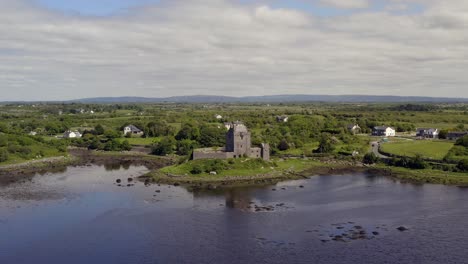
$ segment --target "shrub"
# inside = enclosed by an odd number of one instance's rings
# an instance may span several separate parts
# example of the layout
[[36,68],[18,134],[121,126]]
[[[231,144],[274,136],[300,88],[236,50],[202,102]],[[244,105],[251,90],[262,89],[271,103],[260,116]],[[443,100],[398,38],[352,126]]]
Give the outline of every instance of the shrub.
[[457,167],[460,171],[464,172],[468,172],[468,159],[463,159],[458,162]]
[[201,165],[195,164],[197,165],[193,165],[192,169],[190,171],[191,174],[201,174],[203,171],[203,167]]
[[364,155],[363,159],[363,163],[368,164],[373,164],[377,162],[378,161],[378,157],[372,152],[370,153],[368,153]]
[[0,149],[0,162],[4,162],[8,160],[9,154],[7,150],[5,149]]

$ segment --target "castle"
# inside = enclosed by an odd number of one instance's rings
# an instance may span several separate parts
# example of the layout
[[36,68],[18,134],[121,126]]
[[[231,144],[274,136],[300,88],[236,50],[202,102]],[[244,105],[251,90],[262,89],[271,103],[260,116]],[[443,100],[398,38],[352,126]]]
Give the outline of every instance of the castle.
[[225,148],[219,150],[215,150],[211,148],[195,149],[193,153],[193,160],[202,159],[218,159],[239,158],[244,157],[257,158],[261,158],[264,160],[270,160],[270,149],[269,144],[265,143],[261,143],[261,147],[251,147],[251,134],[248,130],[246,126],[240,122],[236,122],[231,124],[226,136],[226,144]]

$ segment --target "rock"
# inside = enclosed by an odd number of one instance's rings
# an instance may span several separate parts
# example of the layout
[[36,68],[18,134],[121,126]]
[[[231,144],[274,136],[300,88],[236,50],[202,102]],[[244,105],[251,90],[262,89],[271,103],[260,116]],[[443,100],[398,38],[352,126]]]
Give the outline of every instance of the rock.
[[362,226],[354,226],[354,228],[360,230],[358,229],[362,229]]
[[273,187],[272,191],[276,191],[275,187],[274,189]]
[[159,190],[154,191],[157,193],[158,193],[162,192]]
[[304,188],[304,186],[302,185],[300,185],[299,188]]
[[117,183],[121,183],[121,179],[117,179],[116,182]]
[[128,180],[127,178],[128,182],[132,182],[133,180],[133,178],[128,178]]
[[401,231],[401,232],[409,230],[408,228],[404,226],[401,226],[396,229],[400,231]]
[[175,183],[172,185],[176,186],[180,186],[180,184],[179,183]]
[[375,231],[371,233],[374,235],[379,235],[379,232]]

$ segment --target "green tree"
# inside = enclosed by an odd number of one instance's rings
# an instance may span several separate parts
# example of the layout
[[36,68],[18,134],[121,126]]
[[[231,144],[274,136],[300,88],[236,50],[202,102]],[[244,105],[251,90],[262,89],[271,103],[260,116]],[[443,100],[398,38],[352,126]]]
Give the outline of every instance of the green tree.
[[320,153],[330,153],[334,151],[335,150],[335,146],[333,141],[331,135],[327,133],[322,133],[319,144],[319,147],[313,152]]
[[446,139],[448,134],[448,131],[446,130],[441,130],[439,133],[438,137],[441,139]]
[[7,150],[5,149],[0,149],[0,162],[4,162],[8,160],[9,156],[9,154]]
[[195,141],[194,141],[186,139],[185,140],[177,141],[176,146],[178,156],[179,155],[189,155],[195,147],[196,144]]
[[468,172],[468,159],[463,159],[458,162],[457,167],[460,171],[464,172]]
[[366,153],[363,158],[363,163],[368,164],[373,164],[377,162],[378,161],[378,157],[372,152],[368,153]]
[[105,131],[103,126],[101,124],[97,124],[99,125],[95,126],[94,130],[97,136],[98,135],[103,135]]
[[133,148],[132,147],[128,140],[124,140],[121,144],[120,148],[122,149],[120,150],[129,151]]
[[207,125],[205,125],[201,127],[200,132],[200,136],[198,141],[202,147],[224,146],[226,142],[225,140],[226,130],[223,128],[219,128],[215,126]]
[[174,144],[174,140],[169,137],[164,137],[161,141],[157,143],[152,146],[152,154],[161,156],[171,154],[173,153]]
[[455,145],[459,146],[463,146],[468,148],[468,135],[463,136],[465,137],[460,138],[456,141]]
[[289,149],[290,147],[288,143],[284,138],[278,145],[278,149],[281,151],[284,151]]

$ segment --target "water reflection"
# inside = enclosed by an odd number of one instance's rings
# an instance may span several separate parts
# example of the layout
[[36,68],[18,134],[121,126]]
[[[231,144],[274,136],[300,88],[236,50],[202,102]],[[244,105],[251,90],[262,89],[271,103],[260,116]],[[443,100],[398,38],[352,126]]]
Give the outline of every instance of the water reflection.
[[132,166],[132,162],[130,161],[120,161],[118,162],[108,162],[103,164],[104,167],[106,171],[114,171],[123,169],[125,170],[129,170],[130,166]]
[[225,201],[225,203],[226,207],[230,208],[243,209],[248,209],[250,206],[252,201],[251,194],[251,190],[247,189],[228,189],[224,191]]

